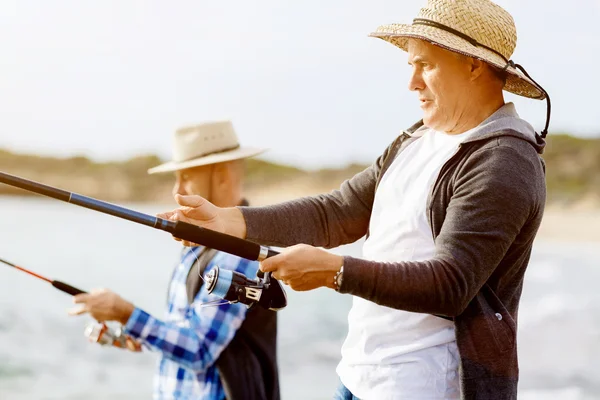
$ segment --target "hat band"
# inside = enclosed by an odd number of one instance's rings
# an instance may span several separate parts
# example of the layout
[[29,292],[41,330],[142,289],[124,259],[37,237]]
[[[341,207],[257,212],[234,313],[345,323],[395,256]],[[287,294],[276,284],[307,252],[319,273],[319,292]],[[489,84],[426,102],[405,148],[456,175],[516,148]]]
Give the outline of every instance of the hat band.
[[514,66],[512,61],[508,59],[502,54],[496,50],[479,42],[473,38],[459,31],[445,25],[432,20],[420,18],[414,18],[413,21],[413,25],[420,25],[429,26],[444,30],[457,36],[467,41],[473,45],[473,46],[482,47],[491,51],[500,56],[506,63],[505,67],[503,69],[504,72],[509,66]]
[[240,148],[240,144],[237,144],[237,145],[219,150],[218,151],[214,151],[198,154],[195,155],[186,159],[180,160],[177,162],[184,162],[193,160],[197,158],[204,157],[215,154],[217,154],[233,150]]
[[451,33],[471,43],[473,46],[482,47],[491,51],[500,56],[506,63],[506,64],[502,71],[506,71],[510,65],[510,67],[521,70],[545,95],[547,102],[547,113],[545,126],[541,133],[542,138],[546,137],[548,130],[551,112],[551,108],[550,97],[543,87],[536,82],[526,71],[521,65],[515,63],[511,60],[508,59],[502,54],[496,50],[479,42],[473,38],[459,31],[445,25],[432,20],[421,18],[415,18],[413,21],[413,25],[421,25],[434,27]]

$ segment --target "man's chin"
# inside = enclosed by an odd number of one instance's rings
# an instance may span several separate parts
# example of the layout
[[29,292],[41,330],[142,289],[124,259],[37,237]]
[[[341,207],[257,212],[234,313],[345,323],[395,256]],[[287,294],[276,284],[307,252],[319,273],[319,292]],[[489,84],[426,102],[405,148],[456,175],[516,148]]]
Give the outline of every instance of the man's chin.
[[438,132],[446,132],[446,126],[442,124],[440,124],[437,120],[433,118],[427,119],[428,118],[423,118],[424,127],[425,126],[429,128]]
[[422,118],[423,120],[424,125],[430,128],[435,129],[436,122],[435,124],[435,118],[432,118],[431,114],[429,112],[425,111]]

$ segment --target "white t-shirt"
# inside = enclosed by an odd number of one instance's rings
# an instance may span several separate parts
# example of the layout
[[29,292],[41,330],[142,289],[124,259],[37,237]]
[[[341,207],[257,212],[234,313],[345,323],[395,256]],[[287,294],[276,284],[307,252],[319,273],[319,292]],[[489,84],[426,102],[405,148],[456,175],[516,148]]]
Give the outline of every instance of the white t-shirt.
[[[458,371],[459,360],[453,322],[428,314],[415,313],[384,307],[355,296],[349,316],[349,332],[342,349],[342,359],[337,369],[338,375],[346,387],[356,396],[362,399],[455,399],[460,397]],[[457,135],[450,135],[422,127],[416,134],[423,134],[398,155],[382,178],[375,195],[369,230],[370,234],[363,247],[363,258],[380,262],[420,261],[434,258],[435,246],[431,229],[426,214],[428,197],[442,167],[456,152],[460,143],[466,139],[473,130]]]

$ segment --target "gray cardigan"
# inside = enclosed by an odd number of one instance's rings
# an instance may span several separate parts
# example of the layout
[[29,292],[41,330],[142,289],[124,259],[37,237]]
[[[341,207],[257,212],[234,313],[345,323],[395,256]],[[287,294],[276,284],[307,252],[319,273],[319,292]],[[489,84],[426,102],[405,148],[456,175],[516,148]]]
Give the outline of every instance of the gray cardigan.
[[[525,270],[528,264],[534,239],[542,219],[546,193],[543,161],[540,156],[545,143],[525,121],[519,119],[511,104],[507,104],[479,126],[484,129],[461,145],[458,151],[442,168],[429,196],[428,217],[436,247],[436,256],[428,261],[383,263],[346,256],[344,260],[344,276],[341,292],[358,296],[384,306],[413,312],[428,313],[454,319],[457,343],[461,359],[461,388],[464,399],[516,399],[518,379],[516,336],[517,313]],[[370,167],[343,183],[340,189],[324,195],[303,198],[272,206],[240,208],[247,223],[247,238],[267,245],[286,246],[301,243],[330,248],[353,242],[367,234],[376,189],[379,181],[392,161],[410,142],[419,138],[420,122],[401,134]]]

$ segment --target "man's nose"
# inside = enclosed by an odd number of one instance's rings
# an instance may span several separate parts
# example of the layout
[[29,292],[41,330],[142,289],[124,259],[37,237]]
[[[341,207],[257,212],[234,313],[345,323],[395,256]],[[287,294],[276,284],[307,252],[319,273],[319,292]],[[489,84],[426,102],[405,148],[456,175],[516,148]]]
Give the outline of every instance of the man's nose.
[[173,196],[175,196],[177,194],[181,195],[185,195],[187,194],[184,189],[184,185],[183,185],[178,182],[178,183],[175,184],[172,191]]
[[418,71],[414,70],[412,73],[408,83],[408,89],[411,91],[417,91],[422,90],[426,87],[420,73]]

